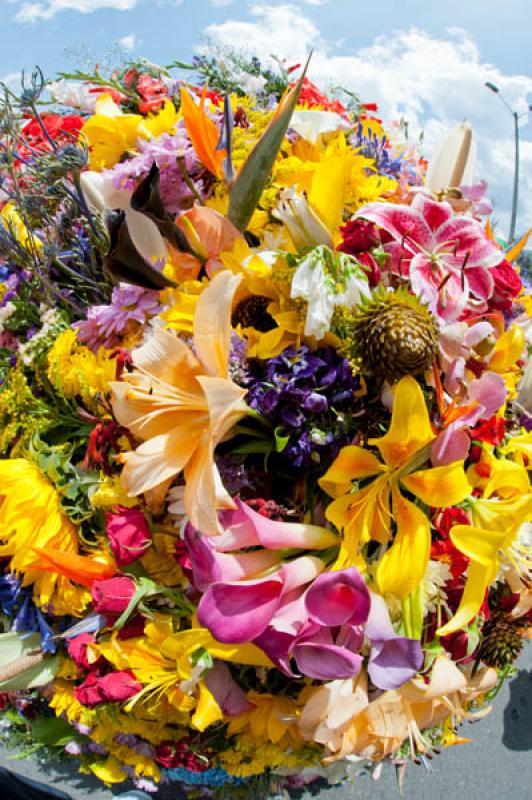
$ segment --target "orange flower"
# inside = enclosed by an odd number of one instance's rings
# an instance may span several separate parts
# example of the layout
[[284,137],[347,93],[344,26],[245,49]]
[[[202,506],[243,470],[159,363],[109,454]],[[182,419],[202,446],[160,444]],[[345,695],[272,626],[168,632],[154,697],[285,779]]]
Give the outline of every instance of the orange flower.
[[133,351],[134,371],[124,377],[123,381],[111,383],[113,409],[118,421],[144,442],[136,450],[122,455],[121,460],[125,465],[121,478],[128,495],[135,496],[153,489],[165,490],[175,476],[183,472],[185,481],[184,501],[186,513],[194,526],[205,534],[214,534],[220,531],[216,511],[220,508],[234,508],[233,501],[223,487],[214,460],[214,449],[248,409],[242,399],[247,392],[227,378],[227,369],[230,344],[232,299],[241,278],[225,270],[217,274],[198,299],[193,322],[194,346],[193,350],[170,331],[158,326],[144,345]]

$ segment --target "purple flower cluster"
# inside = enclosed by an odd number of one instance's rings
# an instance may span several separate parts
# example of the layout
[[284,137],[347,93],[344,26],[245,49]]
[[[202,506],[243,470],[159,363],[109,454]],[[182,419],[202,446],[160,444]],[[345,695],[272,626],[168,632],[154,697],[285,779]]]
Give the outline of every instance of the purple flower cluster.
[[129,331],[131,323],[137,323],[142,326],[152,317],[159,313],[161,309],[158,292],[124,284],[112,290],[111,304],[92,307],[88,309],[87,319],[73,324],[78,330],[78,339],[89,347],[96,352],[101,346],[109,348],[119,346],[122,342],[124,337]]
[[348,360],[338,355],[332,347],[320,349],[314,352],[304,346],[298,349],[288,347],[280,355],[265,362],[252,362],[247,399],[247,404],[276,425],[278,438],[287,437],[287,442],[281,454],[292,466],[308,468],[318,464],[323,466],[334,458],[340,448],[348,442],[349,412],[354,402],[354,392],[360,388],[359,380],[353,375]]
[[[208,196],[212,182],[208,174],[198,160],[185,129],[184,124],[181,120],[177,125],[175,134],[163,134],[156,139],[145,141],[139,140],[138,144],[139,154],[114,166],[107,174],[111,175],[113,186],[118,189],[127,189],[133,191],[139,181],[147,175],[155,160],[160,171],[160,191],[165,209],[172,214],[176,214],[191,205],[194,198],[191,187],[204,199]],[[183,159],[183,166],[189,178],[189,183],[186,182],[179,166],[178,157]]]

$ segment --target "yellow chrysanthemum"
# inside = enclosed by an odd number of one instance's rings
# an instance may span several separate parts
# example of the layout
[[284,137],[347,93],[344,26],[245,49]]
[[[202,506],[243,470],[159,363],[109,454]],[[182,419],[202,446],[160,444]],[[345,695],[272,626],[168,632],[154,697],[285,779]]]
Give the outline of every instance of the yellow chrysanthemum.
[[138,499],[130,497],[125,493],[118,475],[111,476],[102,474],[100,483],[89,495],[90,506],[94,509],[108,509],[118,505],[131,508],[138,504]]
[[78,342],[76,330],[69,329],[62,332],[55,341],[48,353],[48,363],[47,376],[54,388],[67,399],[80,398],[86,406],[92,407],[97,394],[104,395],[108,390],[108,384],[115,378],[116,364],[109,351],[104,348],[100,348],[97,353],[93,353],[89,348]]
[[24,459],[0,460],[0,557],[11,557],[10,569],[14,572],[23,574],[23,586],[33,585],[34,601],[41,607],[50,607],[57,616],[66,615],[81,616],[90,599],[90,593],[85,589],[75,585],[68,579],[52,572],[33,570],[32,566],[38,559],[33,547],[38,547],[44,550],[49,548],[69,554],[78,554],[78,535],[74,525],[63,512],[57,491],[34,464]]
[[142,565],[150,577],[158,583],[170,587],[177,586],[183,583],[183,574],[181,569],[175,559],[175,545],[176,539],[171,535],[160,533],[154,533],[152,539],[152,545],[142,557],[141,560]]
[[317,751],[308,746],[299,751],[286,751],[280,746],[249,734],[243,734],[237,737],[233,748],[220,753],[220,763],[229,774],[241,777],[246,777],[262,774],[269,769],[283,768],[294,769],[317,764],[318,756]]

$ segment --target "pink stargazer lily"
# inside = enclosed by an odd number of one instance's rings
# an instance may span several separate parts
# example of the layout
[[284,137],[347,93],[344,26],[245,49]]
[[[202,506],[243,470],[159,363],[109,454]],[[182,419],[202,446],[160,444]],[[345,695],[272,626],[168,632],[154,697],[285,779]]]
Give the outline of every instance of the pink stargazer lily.
[[457,320],[467,310],[477,313],[483,310],[494,289],[493,278],[489,270],[501,262],[501,251],[487,238],[480,223],[473,219],[462,215],[454,216],[450,204],[446,202],[437,202],[421,192],[415,196],[411,206],[375,202],[361,208],[356,215],[374,223],[388,233],[392,240],[384,246],[392,259],[392,268],[398,275],[409,276],[413,292],[422,299],[436,316],[445,321]]

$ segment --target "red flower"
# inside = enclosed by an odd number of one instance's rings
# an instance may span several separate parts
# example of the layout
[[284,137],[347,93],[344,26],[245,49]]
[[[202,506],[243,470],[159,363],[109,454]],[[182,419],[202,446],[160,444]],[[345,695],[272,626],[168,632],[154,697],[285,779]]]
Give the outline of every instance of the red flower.
[[24,158],[33,156],[35,151],[46,152],[52,149],[50,138],[59,144],[72,142],[76,141],[78,133],[84,122],[83,118],[78,115],[45,114],[40,117],[46,133],[45,133],[36,118],[32,117],[21,131],[22,138],[28,146],[20,146],[20,155]]
[[161,742],[156,748],[155,761],[165,768],[180,768],[187,769],[193,772],[200,772],[205,771],[208,767],[207,763],[200,760],[190,749],[190,739],[187,737],[177,742],[169,740]]
[[505,422],[504,418],[498,418],[494,415],[489,419],[480,421],[475,428],[470,431],[471,439],[478,441],[486,442],[492,445],[499,446],[503,441],[505,434]]
[[161,80],[145,74],[138,79],[136,89],[142,99],[138,106],[140,112],[146,114],[158,109],[163,105],[167,95],[167,89],[165,85]]
[[457,631],[447,636],[441,637],[440,641],[445,650],[450,654],[453,661],[462,661],[466,659],[468,646],[468,634],[463,631]]
[[121,576],[99,581],[94,581],[92,585],[92,598],[94,610],[98,613],[105,614],[118,615],[124,612],[135,593],[136,589],[136,585],[133,579],[126,576]]
[[303,81],[299,97],[299,103],[305,104],[310,108],[318,106],[326,110],[335,112],[341,115],[347,114],[347,109],[340,101],[336,100],[332,101],[324,94],[320,91],[321,90],[306,77]]
[[73,638],[68,640],[67,649],[70,657],[81,669],[94,671],[102,667],[105,663],[105,659],[101,657],[93,663],[89,662],[87,655],[87,649],[88,645],[97,644],[93,635],[88,633],[83,633]]
[[93,672],[89,674],[82,684],[75,689],[75,698],[84,706],[93,707],[102,703],[115,702],[123,702],[139,692],[143,687],[135,678],[132,672],[126,670],[111,672],[103,676],[98,676]]
[[521,292],[523,285],[517,272],[510,262],[504,259],[497,266],[493,267],[489,270],[494,281],[494,290],[489,302],[491,307],[503,311],[510,311],[512,306],[512,300]]
[[366,251],[376,246],[380,243],[380,237],[376,226],[372,222],[359,218],[350,221],[340,228],[343,240],[338,249],[346,253],[353,255],[357,255],[361,252]]
[[145,553],[151,542],[151,533],[146,519],[142,511],[138,508],[132,508],[118,507],[118,513],[106,513],[106,531],[114,557],[119,567],[126,566],[135,561]]
[[434,519],[434,524],[440,536],[444,539],[448,539],[450,530],[455,525],[469,525],[470,521],[466,511],[460,508],[450,507],[438,513]]
[[469,564],[469,559],[465,556],[455,547],[450,539],[437,541],[432,543],[431,550],[431,559],[447,563],[449,566],[453,578],[457,578],[463,575]]

